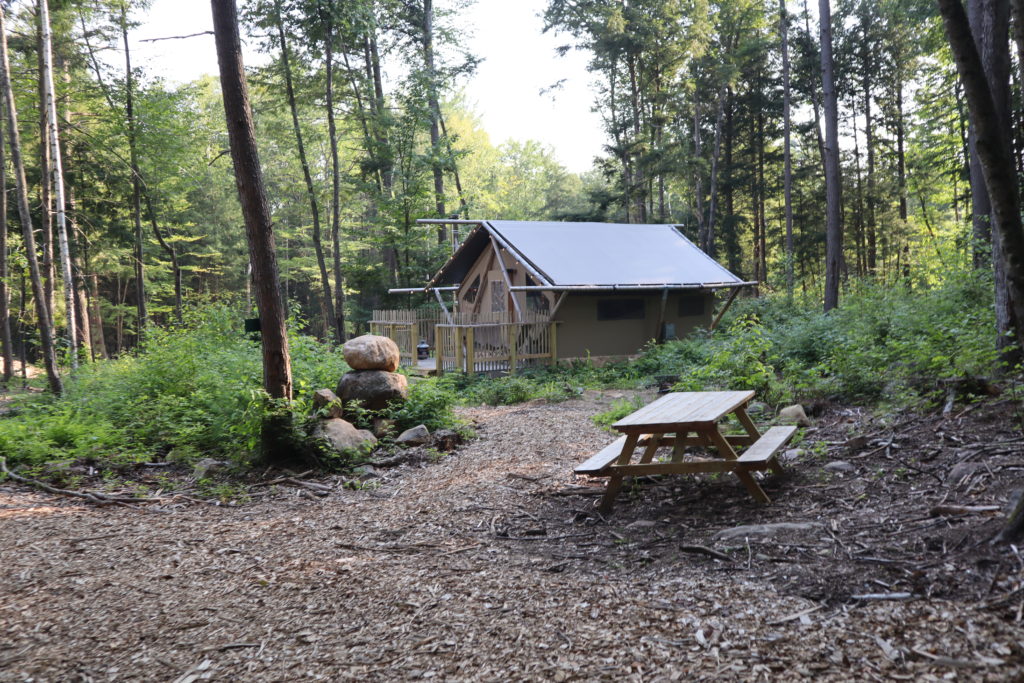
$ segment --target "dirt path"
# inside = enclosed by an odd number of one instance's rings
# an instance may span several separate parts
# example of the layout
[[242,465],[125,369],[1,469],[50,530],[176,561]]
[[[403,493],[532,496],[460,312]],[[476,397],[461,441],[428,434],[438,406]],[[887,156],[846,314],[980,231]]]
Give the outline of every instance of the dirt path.
[[[710,545],[712,531],[737,524],[807,519],[810,501],[848,498],[810,475],[789,477],[768,489],[776,502],[764,509],[753,504],[735,482],[722,478],[637,489],[606,522],[592,512],[593,495],[558,495],[565,486],[577,486],[571,467],[611,438],[593,427],[588,418],[612,401],[608,395],[555,404],[469,410],[478,423],[478,439],[437,463],[389,471],[377,490],[339,490],[313,501],[287,487],[240,509],[193,505],[160,511],[90,508],[0,484],[0,681],[208,680],[476,680],[768,680],[777,678],[938,680],[948,675],[971,680],[1008,680],[1024,673],[1019,622],[995,609],[983,609],[974,597],[868,602],[841,598],[834,582],[813,582],[826,560],[840,567],[853,534],[846,517],[818,504],[815,520],[825,525],[808,538],[715,546],[734,559],[730,562],[680,551],[681,545]],[[883,564],[851,564],[845,576],[859,587],[880,575],[877,593],[903,590]],[[997,569],[990,583],[995,596],[1004,592]]]

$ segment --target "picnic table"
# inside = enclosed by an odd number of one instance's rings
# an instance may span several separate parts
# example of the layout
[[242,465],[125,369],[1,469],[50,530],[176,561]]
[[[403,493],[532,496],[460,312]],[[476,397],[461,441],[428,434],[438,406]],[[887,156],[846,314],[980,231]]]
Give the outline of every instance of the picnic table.
[[[769,470],[777,474],[783,471],[776,455],[797,430],[795,426],[778,426],[770,428],[762,435],[745,409],[755,395],[755,391],[722,391],[718,392],[676,392],[667,394],[613,424],[612,428],[623,433],[617,440],[574,469],[577,474],[610,477],[600,507],[603,512],[611,509],[625,476],[726,472],[735,473],[751,495],[760,503],[771,502],[751,472],[759,470]],[[684,458],[687,446],[702,446],[717,450],[717,458]],[[735,416],[744,429],[744,434],[723,434],[720,421],[730,414]],[[672,456],[670,462],[655,462],[654,457],[658,448],[672,446]],[[637,463],[631,462],[639,446],[641,455]],[[740,456],[735,449],[746,447]]]

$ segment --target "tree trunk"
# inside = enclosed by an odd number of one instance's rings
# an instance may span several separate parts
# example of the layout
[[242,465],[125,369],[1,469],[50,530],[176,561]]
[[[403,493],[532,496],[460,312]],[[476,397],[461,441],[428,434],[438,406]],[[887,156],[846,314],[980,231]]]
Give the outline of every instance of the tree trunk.
[[839,287],[842,259],[841,187],[838,134],[838,100],[835,86],[830,5],[828,0],[819,0],[822,81],[823,87],[825,123],[826,213],[827,217],[824,310],[828,312],[839,305]]
[[331,286],[322,245],[320,216],[319,207],[302,136],[294,90],[288,46],[281,10],[280,0],[274,0],[274,18],[281,47],[282,68],[284,73],[286,97],[289,105],[298,154],[310,208],[313,226],[313,243],[320,275],[324,307],[328,312],[330,324],[334,325],[336,321]]
[[783,112],[784,142],[783,147],[784,167],[783,172],[785,224],[785,268],[787,299],[792,302],[794,294],[794,252],[793,229],[792,192],[791,129],[790,72],[788,37],[789,20],[785,0],[779,0],[783,87]]
[[[440,109],[438,100],[434,57],[433,8],[433,0],[423,0],[423,41],[424,59],[427,82],[427,91],[430,120],[431,161],[434,183],[435,212],[438,218],[446,217],[443,170],[440,141]],[[446,241],[445,226],[438,225],[438,244],[442,244]]]
[[13,377],[14,357],[9,308],[10,296],[8,289],[8,244],[7,201],[6,158],[4,144],[5,112],[6,104],[0,100],[0,343],[2,343],[3,369],[2,377],[4,386],[8,386]]
[[27,185],[25,178],[18,127],[15,101],[10,79],[10,71],[6,36],[5,11],[0,4],[0,89],[5,99],[9,141],[17,191],[19,216],[22,226],[24,243],[38,319],[41,343],[50,390],[59,397],[63,392],[63,386],[57,363],[52,324],[47,305],[36,252],[36,247],[29,205]]
[[[1019,319],[1024,319],[1024,232],[1021,222],[1017,181],[1010,149],[1007,123],[997,99],[1005,102],[1005,93],[996,93],[989,82],[962,5],[959,0],[939,0],[939,5],[960,76],[964,86],[971,121],[975,129],[976,148],[992,205],[995,227],[1002,241],[1001,259],[1005,268],[1007,289],[1014,314]],[[1021,328],[1017,327],[1014,331],[1019,346],[1024,342]],[[1002,49],[1007,49],[1004,41]]]
[[78,367],[78,340],[75,313],[75,289],[71,265],[70,245],[68,237],[64,180],[53,71],[52,38],[48,4],[48,0],[39,0],[38,5],[42,30],[43,72],[46,115],[47,113],[52,176],[55,202],[62,278],[64,290],[67,324],[67,339],[71,365],[73,369]]
[[41,12],[36,12],[38,81],[38,92],[40,178],[40,198],[42,227],[41,231],[42,249],[42,270],[43,284],[46,295],[46,303],[52,322],[55,314],[56,293],[53,238],[53,209],[51,159],[52,148],[47,143],[50,138],[49,131],[50,122],[45,104],[47,99],[44,74],[45,70],[44,53],[44,33]]
[[[331,316],[335,339],[338,344],[342,344],[346,341],[345,326],[345,298],[340,249],[340,166],[334,105],[334,93],[333,89],[334,71],[333,51],[334,47],[334,0],[327,0],[327,16],[325,22],[325,60],[326,82],[326,103],[332,170],[332,201],[331,234],[333,248],[334,292],[336,297],[333,306],[327,307],[327,314]],[[326,278],[326,268],[321,266],[325,284],[325,295],[329,297],[330,293]],[[318,260],[322,260],[319,244],[317,244]]]
[[[245,222],[256,292],[256,302],[261,321],[264,389],[271,398],[290,401],[292,397],[292,382],[284,303],[281,294],[272,219],[259,161],[238,32],[236,4],[234,0],[211,0],[214,28],[225,113],[238,194]],[[264,447],[277,440],[264,426]],[[281,452],[264,452],[271,460],[280,457]]]
[[709,203],[706,232],[707,238],[707,244],[704,251],[714,259],[716,253],[715,244],[715,220],[716,216],[719,174],[719,156],[720,158],[726,91],[727,85],[723,83],[718,94],[714,139],[711,162],[709,192]]
[[877,266],[877,238],[876,205],[877,197],[875,167],[875,152],[872,107],[872,79],[874,68],[873,52],[869,43],[870,19],[866,5],[864,0],[861,5],[861,19],[862,43],[860,52],[865,124],[865,144],[867,161],[866,224],[867,258],[867,268],[869,273],[875,275]]
[[[811,99],[814,122],[814,126],[816,139],[823,175],[828,176],[824,137],[822,135],[821,118],[820,113],[821,105],[819,101],[817,89],[811,86]],[[807,0],[804,0],[804,10],[805,28],[806,34],[810,37],[811,33]]]
[[132,211],[134,227],[134,260],[137,321],[136,341],[140,346],[144,343],[146,326],[148,322],[147,306],[145,296],[145,280],[143,231],[141,213],[141,180],[138,162],[136,123],[134,113],[134,76],[131,63],[126,12],[125,6],[121,6],[120,25],[125,56],[125,75],[126,114],[130,160],[130,167],[132,175]]

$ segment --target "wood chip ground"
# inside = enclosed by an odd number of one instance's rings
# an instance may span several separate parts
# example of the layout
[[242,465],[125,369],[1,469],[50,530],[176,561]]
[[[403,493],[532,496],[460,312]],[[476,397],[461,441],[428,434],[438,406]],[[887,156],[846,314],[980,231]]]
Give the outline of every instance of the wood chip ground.
[[[800,447],[808,451],[786,466],[790,474],[764,484],[774,503],[759,507],[730,476],[659,479],[625,487],[612,515],[604,519],[593,510],[601,482],[575,478],[571,469],[615,437],[595,428],[589,419],[617,396],[606,392],[563,403],[465,410],[476,423],[477,438],[442,460],[386,470],[378,489],[336,489],[323,498],[295,485],[263,487],[250,504],[230,508],[193,504],[99,509],[6,483],[0,486],[0,681],[477,680],[977,680],[1006,681],[1024,676],[1022,561],[1014,548],[991,549],[984,541],[999,524],[992,513],[930,517],[932,506],[1003,506],[1024,463],[1011,412],[999,406],[944,416],[912,416],[906,424],[879,424],[857,410],[832,411]],[[715,542],[713,533],[738,524],[814,521],[814,531],[775,539]],[[946,481],[950,469],[961,461],[982,463],[958,482]],[[839,458],[854,464],[855,472],[831,473],[821,466]]]

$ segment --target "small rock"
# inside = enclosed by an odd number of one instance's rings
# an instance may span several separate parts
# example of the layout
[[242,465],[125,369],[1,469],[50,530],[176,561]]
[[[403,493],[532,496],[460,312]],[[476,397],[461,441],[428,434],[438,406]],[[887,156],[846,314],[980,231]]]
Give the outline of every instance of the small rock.
[[404,445],[415,446],[424,445],[430,441],[431,435],[427,427],[422,424],[402,432],[397,438],[396,443]]
[[851,463],[844,461],[833,461],[824,465],[823,469],[827,471],[846,473],[851,473],[856,471],[856,467]]
[[192,478],[197,481],[205,478],[211,473],[229,466],[227,462],[217,460],[209,458],[204,458],[196,463],[193,471]]
[[373,433],[379,438],[383,438],[388,435],[393,434],[395,430],[395,421],[387,418],[375,418],[373,422]]
[[438,430],[433,434],[434,447],[439,450],[445,452],[449,452],[464,441],[458,433],[453,430],[442,429],[444,430]]
[[314,412],[326,408],[326,416],[333,418],[341,418],[343,415],[343,411],[340,398],[331,389],[319,389],[314,392],[312,401]]
[[753,539],[769,539],[781,534],[786,534],[813,531],[821,528],[821,524],[810,522],[781,522],[776,523],[749,525],[720,530],[713,536],[717,540],[732,540],[748,538]]
[[981,463],[966,462],[962,462],[955,465],[950,471],[946,478],[946,483],[954,486],[958,485],[966,478],[972,475],[982,467]]
[[341,454],[346,454],[350,452],[371,448],[378,442],[376,438],[370,431],[358,429],[348,421],[338,418],[328,418],[320,421],[313,433],[313,438],[323,439],[330,448]]
[[763,414],[767,412],[768,408],[767,404],[760,402],[754,401],[749,403],[747,407],[747,412],[750,414]]
[[637,520],[627,525],[627,528],[651,528],[656,526],[658,522],[651,520]]
[[790,421],[800,426],[806,427],[812,425],[803,407],[797,403],[780,409],[779,416],[781,419]]
[[1020,501],[1022,496],[1024,496],[1024,488],[1018,488],[1011,491],[1008,496],[1008,500],[1004,512],[1007,516],[1011,515]]
[[345,343],[343,347],[343,353],[345,361],[353,370],[380,370],[388,372],[393,372],[398,368],[400,360],[400,353],[397,345],[394,341],[387,337],[375,335],[364,335],[354,338]]
[[357,480],[362,482],[381,478],[374,467],[369,465],[363,465],[353,469],[353,474]]
[[868,445],[869,441],[868,437],[863,435],[858,435],[847,440],[844,444],[845,448],[850,451],[856,451],[862,449]]
[[806,450],[802,448],[794,448],[785,450],[780,456],[780,459],[784,462],[792,462],[806,455]]

